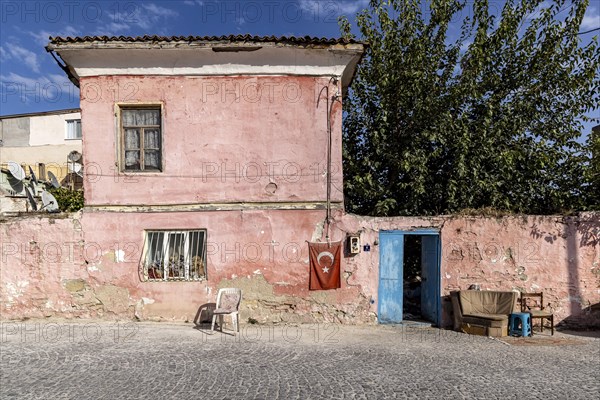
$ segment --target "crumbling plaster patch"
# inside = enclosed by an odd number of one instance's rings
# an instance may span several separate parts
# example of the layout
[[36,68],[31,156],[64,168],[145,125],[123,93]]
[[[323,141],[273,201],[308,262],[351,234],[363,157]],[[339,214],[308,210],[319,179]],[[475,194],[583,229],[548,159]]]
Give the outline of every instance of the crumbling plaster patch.
[[83,249],[85,245],[84,235],[80,221],[82,212],[69,214],[47,215],[31,214],[4,220],[1,227],[3,239],[2,246],[3,267],[2,271],[2,309],[16,312],[15,316],[42,317],[56,316],[71,317],[100,317],[108,315],[122,315],[128,313],[129,303],[129,294],[126,288],[104,284],[102,277],[90,275],[96,267],[87,260]]
[[305,295],[297,295],[275,294],[278,285],[268,283],[263,275],[257,275],[249,278],[245,277],[230,280],[225,279],[218,283],[218,288],[233,287],[242,289],[242,301],[240,309],[240,319],[247,322],[250,317],[260,323],[311,323],[330,322],[347,323],[374,322],[375,315],[369,312],[369,300],[363,295],[356,292],[349,296],[345,296],[334,290],[309,292],[304,289]]

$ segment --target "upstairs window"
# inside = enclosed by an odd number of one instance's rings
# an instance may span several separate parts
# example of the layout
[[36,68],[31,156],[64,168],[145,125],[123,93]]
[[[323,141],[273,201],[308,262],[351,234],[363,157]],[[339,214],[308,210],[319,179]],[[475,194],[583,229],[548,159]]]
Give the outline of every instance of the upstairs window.
[[206,230],[183,230],[181,231],[146,231],[145,236],[144,273],[147,280],[152,281],[198,281],[206,279]]
[[73,120],[66,120],[66,139],[70,140],[81,139],[82,139],[81,123],[81,119],[77,119]]
[[161,109],[158,107],[149,107],[145,108],[121,108],[121,120],[122,167],[124,171],[161,171],[161,158],[162,146],[161,123]]

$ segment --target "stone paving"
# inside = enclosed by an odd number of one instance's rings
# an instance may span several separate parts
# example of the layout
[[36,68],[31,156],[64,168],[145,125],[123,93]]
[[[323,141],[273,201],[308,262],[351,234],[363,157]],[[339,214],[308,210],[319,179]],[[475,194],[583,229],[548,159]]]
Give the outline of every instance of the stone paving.
[[430,328],[426,329],[402,326],[348,326],[330,325],[272,326],[244,325],[237,337],[219,332],[209,335],[190,324],[115,322],[28,321],[1,323],[0,399],[377,399],[400,398],[463,398],[595,399],[600,397],[600,338],[558,333],[552,338],[540,335],[526,343],[514,338],[505,341]]

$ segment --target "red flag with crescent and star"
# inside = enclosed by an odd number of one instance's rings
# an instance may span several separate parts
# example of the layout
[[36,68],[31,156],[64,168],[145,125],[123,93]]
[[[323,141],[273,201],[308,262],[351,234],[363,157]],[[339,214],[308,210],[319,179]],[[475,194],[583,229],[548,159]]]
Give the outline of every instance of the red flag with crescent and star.
[[341,247],[341,242],[319,243],[309,243],[310,271],[309,290],[323,290],[336,289],[341,287],[340,280]]

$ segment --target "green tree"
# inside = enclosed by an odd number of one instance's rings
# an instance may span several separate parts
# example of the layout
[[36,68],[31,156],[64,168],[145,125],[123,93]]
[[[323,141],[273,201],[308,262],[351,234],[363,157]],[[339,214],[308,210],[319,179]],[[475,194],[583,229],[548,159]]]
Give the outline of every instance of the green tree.
[[[431,0],[425,4],[419,0],[371,0],[369,8],[357,15],[357,25],[368,48],[345,103],[344,140],[345,193],[348,211],[373,215],[425,215],[456,212],[462,209],[491,207],[512,212],[549,213],[584,207],[585,165],[581,160],[590,150],[581,143],[582,122],[586,114],[600,107],[599,52],[597,36],[583,46],[579,28],[589,0],[555,0],[550,6],[542,7],[543,0],[508,0],[498,16],[491,15],[488,0],[475,0],[470,11],[463,2],[455,0]],[[350,23],[344,17],[340,22],[343,35],[352,37]],[[452,20],[463,21],[458,33],[453,31]]]
[[588,167],[586,170],[587,192],[587,201],[586,208],[593,210],[600,210],[600,124],[593,129],[593,131],[588,138],[588,142],[587,144],[590,150],[590,156],[588,160],[587,159]]

